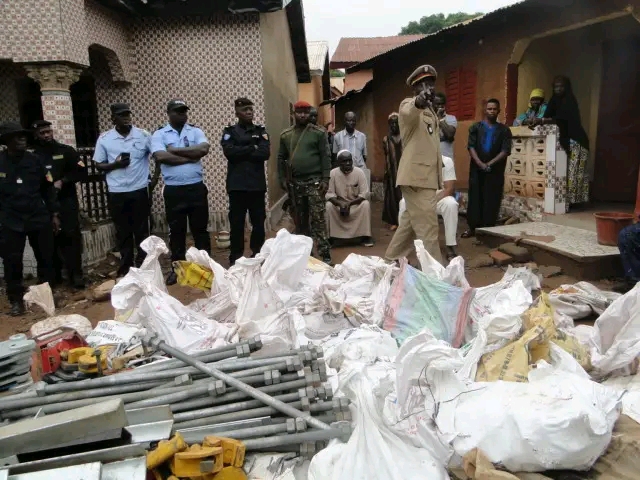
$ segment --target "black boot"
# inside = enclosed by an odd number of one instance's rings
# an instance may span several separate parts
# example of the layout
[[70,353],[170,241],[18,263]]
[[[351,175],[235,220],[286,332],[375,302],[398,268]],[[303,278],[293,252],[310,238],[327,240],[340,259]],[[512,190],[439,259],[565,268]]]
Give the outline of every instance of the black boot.
[[177,274],[172,270],[169,274],[166,279],[166,285],[169,286],[177,284]]

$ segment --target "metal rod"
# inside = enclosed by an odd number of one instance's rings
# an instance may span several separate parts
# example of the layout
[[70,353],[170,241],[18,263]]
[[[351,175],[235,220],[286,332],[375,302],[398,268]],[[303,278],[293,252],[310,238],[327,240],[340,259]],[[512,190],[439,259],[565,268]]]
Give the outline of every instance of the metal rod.
[[[260,424],[258,420],[254,422],[250,420],[246,422],[253,422],[246,425],[238,422],[234,425],[241,428],[235,428],[225,429],[225,424],[221,424],[201,427],[197,427],[182,429],[178,430],[187,443],[201,443],[205,437],[210,436],[228,437],[240,440],[265,436],[270,435],[275,435],[288,432],[287,418],[276,418],[268,425]],[[332,414],[315,417],[321,421],[330,424],[336,422],[336,416]]]
[[161,340],[152,338],[145,338],[144,343],[153,345],[168,354],[183,361],[185,363],[194,366],[204,373],[223,381],[227,384],[234,387],[271,406],[284,414],[295,418],[302,417],[309,426],[325,430],[331,429],[330,427],[314,418],[308,413],[302,411],[287,404],[274,399],[267,394],[213,367],[207,365],[194,359],[189,355],[178,349],[171,347]]
[[301,433],[268,437],[257,439],[249,439],[244,442],[247,452],[254,449],[271,448],[308,442],[325,441],[336,438],[347,440],[351,433],[350,425],[346,424],[322,430],[313,430]]
[[[208,417],[230,413],[244,410],[248,410],[261,407],[262,403],[258,400],[248,400],[235,403],[225,404],[220,406],[174,414],[174,423],[176,424],[198,419]],[[289,403],[300,399],[300,394],[297,392],[293,393],[290,393],[272,397],[285,403]]]
[[[233,391],[221,396],[215,397],[210,397],[171,404],[170,407],[174,414],[195,409],[234,402],[243,400],[251,397],[244,392],[238,391]],[[258,387],[258,390],[267,393],[285,392],[307,387],[307,379],[300,379],[273,385]]]
[[[98,395],[95,390],[87,390],[40,397],[39,396],[23,399],[16,399],[12,396],[5,399],[0,400],[0,411],[7,410],[14,408],[23,408],[56,403],[87,398],[94,398]],[[148,382],[129,385],[123,385],[102,389],[99,395],[100,397],[105,396],[142,391],[157,386],[161,382]]]

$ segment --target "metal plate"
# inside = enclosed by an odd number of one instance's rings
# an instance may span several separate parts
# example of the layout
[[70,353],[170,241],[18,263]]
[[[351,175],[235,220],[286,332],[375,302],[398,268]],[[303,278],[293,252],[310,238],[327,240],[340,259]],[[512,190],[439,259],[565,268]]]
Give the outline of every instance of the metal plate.
[[23,420],[0,428],[0,451],[5,456],[15,455],[46,450],[79,441],[89,436],[94,437],[123,428],[127,425],[127,420],[122,399],[114,399],[79,408],[34,419]]
[[146,467],[146,457],[142,456],[137,458],[130,459],[118,462],[109,463],[102,466],[101,480],[145,480],[147,472]]
[[64,467],[59,469],[41,471],[29,473],[12,475],[8,477],[8,480],[46,480],[57,479],[80,480],[101,480],[101,476],[102,464],[98,462],[92,463],[68,467]]
[[170,438],[174,422],[171,410],[168,405],[129,410],[126,413],[129,425],[125,428],[130,434],[132,443],[138,443],[165,440]]
[[115,462],[134,457],[143,456],[146,454],[145,445],[128,445],[124,446],[75,454],[64,456],[23,463],[9,467],[10,474],[26,473],[44,470],[49,470],[64,467],[95,462]]

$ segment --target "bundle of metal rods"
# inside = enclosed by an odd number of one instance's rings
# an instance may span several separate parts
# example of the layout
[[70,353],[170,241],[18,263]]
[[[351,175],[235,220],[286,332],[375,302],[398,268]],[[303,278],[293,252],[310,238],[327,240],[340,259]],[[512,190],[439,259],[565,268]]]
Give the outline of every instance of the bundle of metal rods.
[[[249,450],[294,451],[310,456],[330,438],[348,436],[350,430],[344,426],[327,430],[307,430],[308,421],[298,418],[286,418],[280,410],[268,405],[248,393],[203,373],[202,369],[188,366],[181,360],[174,358],[156,362],[114,375],[81,381],[52,384],[39,383],[33,391],[0,399],[0,420],[16,421],[37,415],[58,413],[113,398],[122,398],[126,411],[168,404],[173,414],[174,430],[180,432],[189,443],[200,443],[206,435],[225,436],[245,441]],[[343,398],[334,398],[331,387],[323,383],[328,379],[322,351],[312,346],[278,353],[256,356],[262,345],[259,337],[236,344],[198,353],[190,356],[208,367],[224,373],[291,407],[308,414],[326,424],[350,420],[349,401]]]

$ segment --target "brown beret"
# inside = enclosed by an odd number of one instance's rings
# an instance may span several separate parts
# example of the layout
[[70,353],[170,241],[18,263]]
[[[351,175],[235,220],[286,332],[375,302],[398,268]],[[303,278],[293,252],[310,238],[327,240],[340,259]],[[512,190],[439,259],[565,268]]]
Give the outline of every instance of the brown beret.
[[412,86],[422,80],[426,78],[432,78],[437,79],[437,73],[434,67],[430,65],[422,65],[415,70],[407,79],[407,85]]

